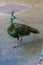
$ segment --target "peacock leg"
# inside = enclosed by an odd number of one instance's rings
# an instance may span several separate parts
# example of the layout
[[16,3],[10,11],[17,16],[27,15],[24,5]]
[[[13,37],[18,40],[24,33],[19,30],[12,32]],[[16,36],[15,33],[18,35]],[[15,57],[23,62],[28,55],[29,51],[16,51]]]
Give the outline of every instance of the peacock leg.
[[17,40],[18,40],[17,48],[18,47],[22,46],[22,36],[18,36]]
[[19,35],[17,38],[18,41],[17,46],[13,47],[14,48],[20,47],[22,44],[22,39],[21,35],[19,40]]
[[19,40],[19,35],[17,38],[18,42],[16,46],[12,47],[15,48],[20,47]]
[[20,43],[22,43],[22,36],[20,36]]
[[20,36],[17,37],[18,42],[17,46],[20,47],[21,46],[20,41]]
[[19,35],[17,38],[18,42],[19,40]]

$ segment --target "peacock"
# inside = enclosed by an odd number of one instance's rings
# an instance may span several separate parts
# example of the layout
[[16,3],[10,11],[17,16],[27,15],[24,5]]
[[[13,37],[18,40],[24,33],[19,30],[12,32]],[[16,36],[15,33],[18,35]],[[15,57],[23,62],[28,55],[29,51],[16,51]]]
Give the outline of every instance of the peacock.
[[21,36],[21,40],[20,40],[22,43],[22,37],[25,36],[30,35],[30,33],[39,34],[39,31],[36,29],[31,27],[24,24],[17,23],[13,23],[13,19],[17,19],[16,18],[13,14],[14,14],[14,11],[12,11],[11,16],[11,20],[10,18],[11,22],[11,23],[7,30],[9,35],[15,38],[17,38],[18,41]]

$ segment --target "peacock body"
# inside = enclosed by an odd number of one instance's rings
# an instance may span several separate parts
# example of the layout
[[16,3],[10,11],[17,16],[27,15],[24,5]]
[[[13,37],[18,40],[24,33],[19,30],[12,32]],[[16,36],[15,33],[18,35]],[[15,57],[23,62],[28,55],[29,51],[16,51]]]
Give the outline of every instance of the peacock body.
[[30,34],[31,33],[32,33],[36,34],[40,32],[36,29],[26,25],[17,23],[14,23],[10,25],[8,29],[8,31],[9,35],[15,38],[17,38],[19,36],[26,36]]
[[17,19],[16,18],[13,14],[14,14],[14,11],[12,11],[10,20],[11,24],[8,29],[8,31],[9,35],[15,38],[18,38],[19,40],[19,36],[25,36],[30,34],[31,33],[38,33],[40,32],[36,29],[26,25],[17,23],[13,23],[13,19]]
[[[8,28],[7,30],[9,35],[13,37],[18,39],[19,41],[19,37],[21,37],[21,41],[22,41],[22,37],[25,36],[29,35],[30,33],[39,34],[39,31],[36,29],[31,27],[24,24],[17,23],[13,23],[13,19],[17,18],[12,14],[14,14],[14,10],[11,15],[10,21],[11,19],[10,23],[11,21],[11,24]],[[17,46],[18,47],[21,45]],[[15,46],[14,48],[16,48]]]

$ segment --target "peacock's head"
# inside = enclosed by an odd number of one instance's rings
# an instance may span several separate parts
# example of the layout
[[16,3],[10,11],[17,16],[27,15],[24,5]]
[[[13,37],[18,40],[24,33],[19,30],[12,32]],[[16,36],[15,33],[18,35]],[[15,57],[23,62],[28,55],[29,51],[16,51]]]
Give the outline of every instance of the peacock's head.
[[13,25],[13,20],[15,23],[14,19],[17,19],[15,15],[14,14],[13,16],[14,12],[13,10],[10,17],[10,25]]

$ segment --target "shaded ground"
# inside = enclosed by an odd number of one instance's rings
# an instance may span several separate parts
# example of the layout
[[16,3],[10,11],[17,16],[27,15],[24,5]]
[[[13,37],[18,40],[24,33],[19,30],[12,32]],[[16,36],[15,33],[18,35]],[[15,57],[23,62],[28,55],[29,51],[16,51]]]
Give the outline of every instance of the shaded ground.
[[1,6],[0,9],[0,13],[12,14],[11,13],[12,11],[17,12],[21,10],[28,9],[31,7],[29,6],[17,4],[6,4],[8,5]]
[[0,61],[1,59],[0,65],[37,65],[37,64],[39,60],[40,55],[43,43],[43,13],[42,15],[43,11],[42,5],[39,4],[38,6],[34,6],[33,8],[23,11],[23,10],[18,12],[15,14],[17,18],[15,21],[16,22],[23,23],[32,27],[33,27],[37,28],[40,32],[39,36],[37,33],[37,35],[31,34],[30,36],[26,37],[24,37],[22,43],[23,45],[21,47],[14,49],[13,48],[16,44],[17,46],[17,42],[19,42],[15,39],[9,36],[7,32],[7,29],[10,23],[9,20],[10,22],[9,17],[11,15],[0,15],[0,53],[1,51],[0,57]]

